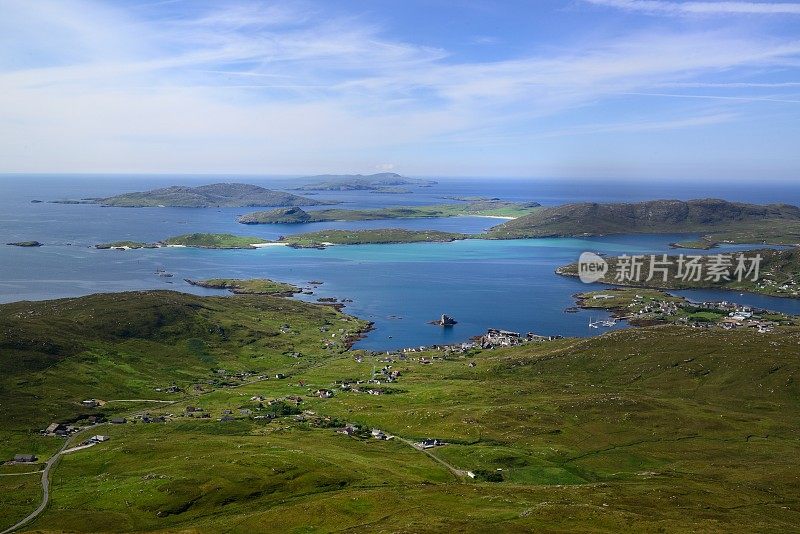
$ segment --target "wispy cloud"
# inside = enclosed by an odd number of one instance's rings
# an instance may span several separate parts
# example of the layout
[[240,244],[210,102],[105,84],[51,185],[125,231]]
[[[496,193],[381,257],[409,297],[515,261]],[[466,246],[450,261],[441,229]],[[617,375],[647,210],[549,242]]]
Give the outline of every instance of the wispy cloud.
[[[697,87],[715,73],[780,68],[800,61],[800,40],[753,35],[745,37],[726,31],[644,31],[577,41],[572,46],[534,47],[526,55],[477,61],[454,54],[449,50],[393,37],[383,26],[359,16],[330,16],[309,3],[236,2],[196,4],[181,17],[151,17],[89,0],[39,0],[33,8],[24,0],[0,0],[0,147],[0,160],[7,170],[87,170],[251,172],[345,171],[359,161],[365,171],[390,161],[400,169],[397,154],[413,147],[422,153],[432,141],[478,155],[484,139],[519,138],[695,128],[737,120],[730,112],[698,113],[696,109],[663,109],[646,119],[598,121],[588,119],[585,126],[553,127],[543,122],[632,95],[655,94],[663,87]],[[795,103],[795,98],[658,94],[686,99],[711,98],[740,102],[761,100],[781,104]],[[673,4],[668,2],[621,2],[590,0],[608,5]],[[314,168],[308,168],[308,154],[314,155]]]
[[627,92],[623,94],[634,96],[646,96],[672,98],[697,99],[702,99],[723,100],[745,102],[764,102],[785,103],[796,104],[800,103],[800,99],[777,98],[763,97],[737,96],[713,95],[682,94],[678,93],[661,93]]
[[752,14],[775,15],[800,15],[800,3],[788,2],[774,2],[708,1],[688,1],[644,0],[583,0],[588,3],[639,12],[678,15],[703,14]]

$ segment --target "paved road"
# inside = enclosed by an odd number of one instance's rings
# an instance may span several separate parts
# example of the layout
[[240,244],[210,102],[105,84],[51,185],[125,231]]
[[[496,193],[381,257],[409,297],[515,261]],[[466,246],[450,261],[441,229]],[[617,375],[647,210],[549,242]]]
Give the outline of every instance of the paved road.
[[42,473],[41,484],[43,492],[43,498],[39,507],[26,517],[14,525],[3,531],[0,534],[8,534],[20,528],[33,520],[44,511],[49,501],[49,490],[50,483],[49,474],[51,469],[55,464],[67,448],[71,440],[67,439],[57,453],[56,453],[48,460]]

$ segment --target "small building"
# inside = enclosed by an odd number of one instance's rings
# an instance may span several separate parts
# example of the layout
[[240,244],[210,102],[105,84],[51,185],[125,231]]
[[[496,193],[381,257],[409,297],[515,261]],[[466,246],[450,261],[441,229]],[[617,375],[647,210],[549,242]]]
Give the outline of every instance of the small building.
[[282,373],[277,373],[275,376],[276,379],[284,379],[285,377],[286,376]]
[[87,408],[93,408],[99,406],[99,402],[97,400],[93,399],[87,399],[89,400],[84,400],[81,402],[82,406],[86,407]]
[[333,397],[333,393],[331,390],[325,389],[320,389],[315,392],[316,395],[320,398],[326,399],[329,398]]
[[346,426],[341,429],[340,429],[336,432],[350,436],[352,436],[358,432],[358,428],[355,425],[351,424],[347,424]]
[[31,454],[16,454],[14,457],[14,462],[19,463],[32,463],[37,461],[39,459],[35,455]]
[[123,417],[115,417],[110,420],[111,423],[116,425],[121,424],[123,424],[127,423],[127,419]]
[[435,447],[444,445],[446,444],[442,441],[438,439],[424,439],[423,441],[418,444],[424,449],[432,448]]
[[105,435],[95,435],[90,438],[90,442],[91,441],[98,443],[104,442],[110,440],[109,436]]
[[373,438],[380,440],[388,440],[389,436],[379,429],[372,429],[371,434]]

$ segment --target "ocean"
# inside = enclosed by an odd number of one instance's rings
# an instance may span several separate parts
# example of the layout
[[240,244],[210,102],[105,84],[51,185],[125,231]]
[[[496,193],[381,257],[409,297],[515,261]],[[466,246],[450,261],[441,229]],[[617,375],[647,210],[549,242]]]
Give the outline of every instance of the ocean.
[[[589,287],[576,280],[553,274],[556,267],[576,260],[583,250],[611,254],[671,253],[668,245],[686,235],[647,235],[501,241],[468,240],[449,243],[337,246],[323,250],[274,247],[252,250],[213,250],[170,248],[121,251],[93,249],[94,244],[120,240],[153,241],[188,232],[232,233],[274,239],[282,235],[331,228],[370,228],[393,227],[478,233],[503,221],[480,217],[247,226],[236,223],[236,216],[255,210],[247,208],[106,208],[95,205],[31,204],[31,200],[99,197],[175,184],[197,185],[225,181],[241,181],[284,191],[297,183],[288,177],[219,176],[104,176],[0,175],[0,237],[3,243],[36,239],[45,245],[39,248],[0,246],[0,302],[47,299],[126,290],[163,289],[205,294],[226,294],[189,285],[182,279],[265,277],[306,286],[311,279],[324,282],[306,300],[328,297],[351,299],[344,311],[375,323],[375,329],[356,347],[377,350],[464,341],[493,327],[545,335],[588,336],[608,330],[588,328],[588,322],[609,316],[600,311],[563,312],[575,303],[572,295]],[[690,184],[543,180],[485,180],[444,178],[431,188],[414,188],[411,194],[377,194],[363,191],[321,192],[313,198],[337,200],[342,208],[380,207],[407,204],[419,205],[450,202],[453,196],[495,197],[515,201],[536,201],[546,205],[583,201],[632,201],[659,198],[719,198],[760,203],[775,202],[800,203],[800,185],[727,184],[721,192],[715,184],[696,182]],[[800,301],[710,290],[679,292],[695,300],[729,300],[800,315]],[[456,318],[458,325],[445,329],[427,323],[445,313]],[[171,278],[156,276],[160,268],[175,275]]]

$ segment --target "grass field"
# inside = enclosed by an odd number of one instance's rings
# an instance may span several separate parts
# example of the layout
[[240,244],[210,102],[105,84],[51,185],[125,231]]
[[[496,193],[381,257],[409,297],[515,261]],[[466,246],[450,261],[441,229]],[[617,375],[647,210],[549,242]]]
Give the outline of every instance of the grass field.
[[[796,455],[800,417],[797,351],[800,329],[782,327],[769,334],[665,326],[624,330],[585,340],[569,339],[463,354],[436,352],[389,356],[322,347],[341,326],[352,332],[365,326],[329,308],[269,297],[242,296],[203,298],[164,291],[1,306],[5,369],[16,369],[2,386],[3,419],[4,436],[40,426],[40,422],[80,415],[80,398],[122,399],[145,394],[175,402],[115,408],[111,401],[102,409],[167,415],[167,423],[106,425],[109,442],[64,456],[52,475],[52,502],[44,514],[26,528],[37,532],[155,531],[212,532],[324,532],[363,529],[394,532],[489,531],[786,531],[800,523],[800,460]],[[2,495],[4,524],[32,509],[36,475],[0,478],[0,484],[21,490]],[[395,383],[365,386],[392,390],[381,396],[339,389],[338,382],[369,381],[386,364],[401,374]],[[335,433],[345,423],[380,429],[396,438],[386,441]],[[406,443],[435,437],[448,443],[424,453]],[[155,393],[152,387],[173,382],[187,387],[173,395]],[[96,373],[84,347],[111,360]],[[43,457],[60,445],[58,438],[38,438]],[[245,369],[269,375],[269,379],[233,377]],[[190,417],[186,406],[201,407],[209,418]],[[286,321],[297,334],[276,334]],[[190,339],[203,339],[202,349],[190,350]],[[210,372],[219,366],[229,370],[224,379]],[[66,340],[78,338],[82,344],[67,351]],[[319,398],[317,389],[332,389],[332,398]],[[297,406],[287,404],[286,397],[302,399]],[[187,386],[202,382],[202,392]]]

